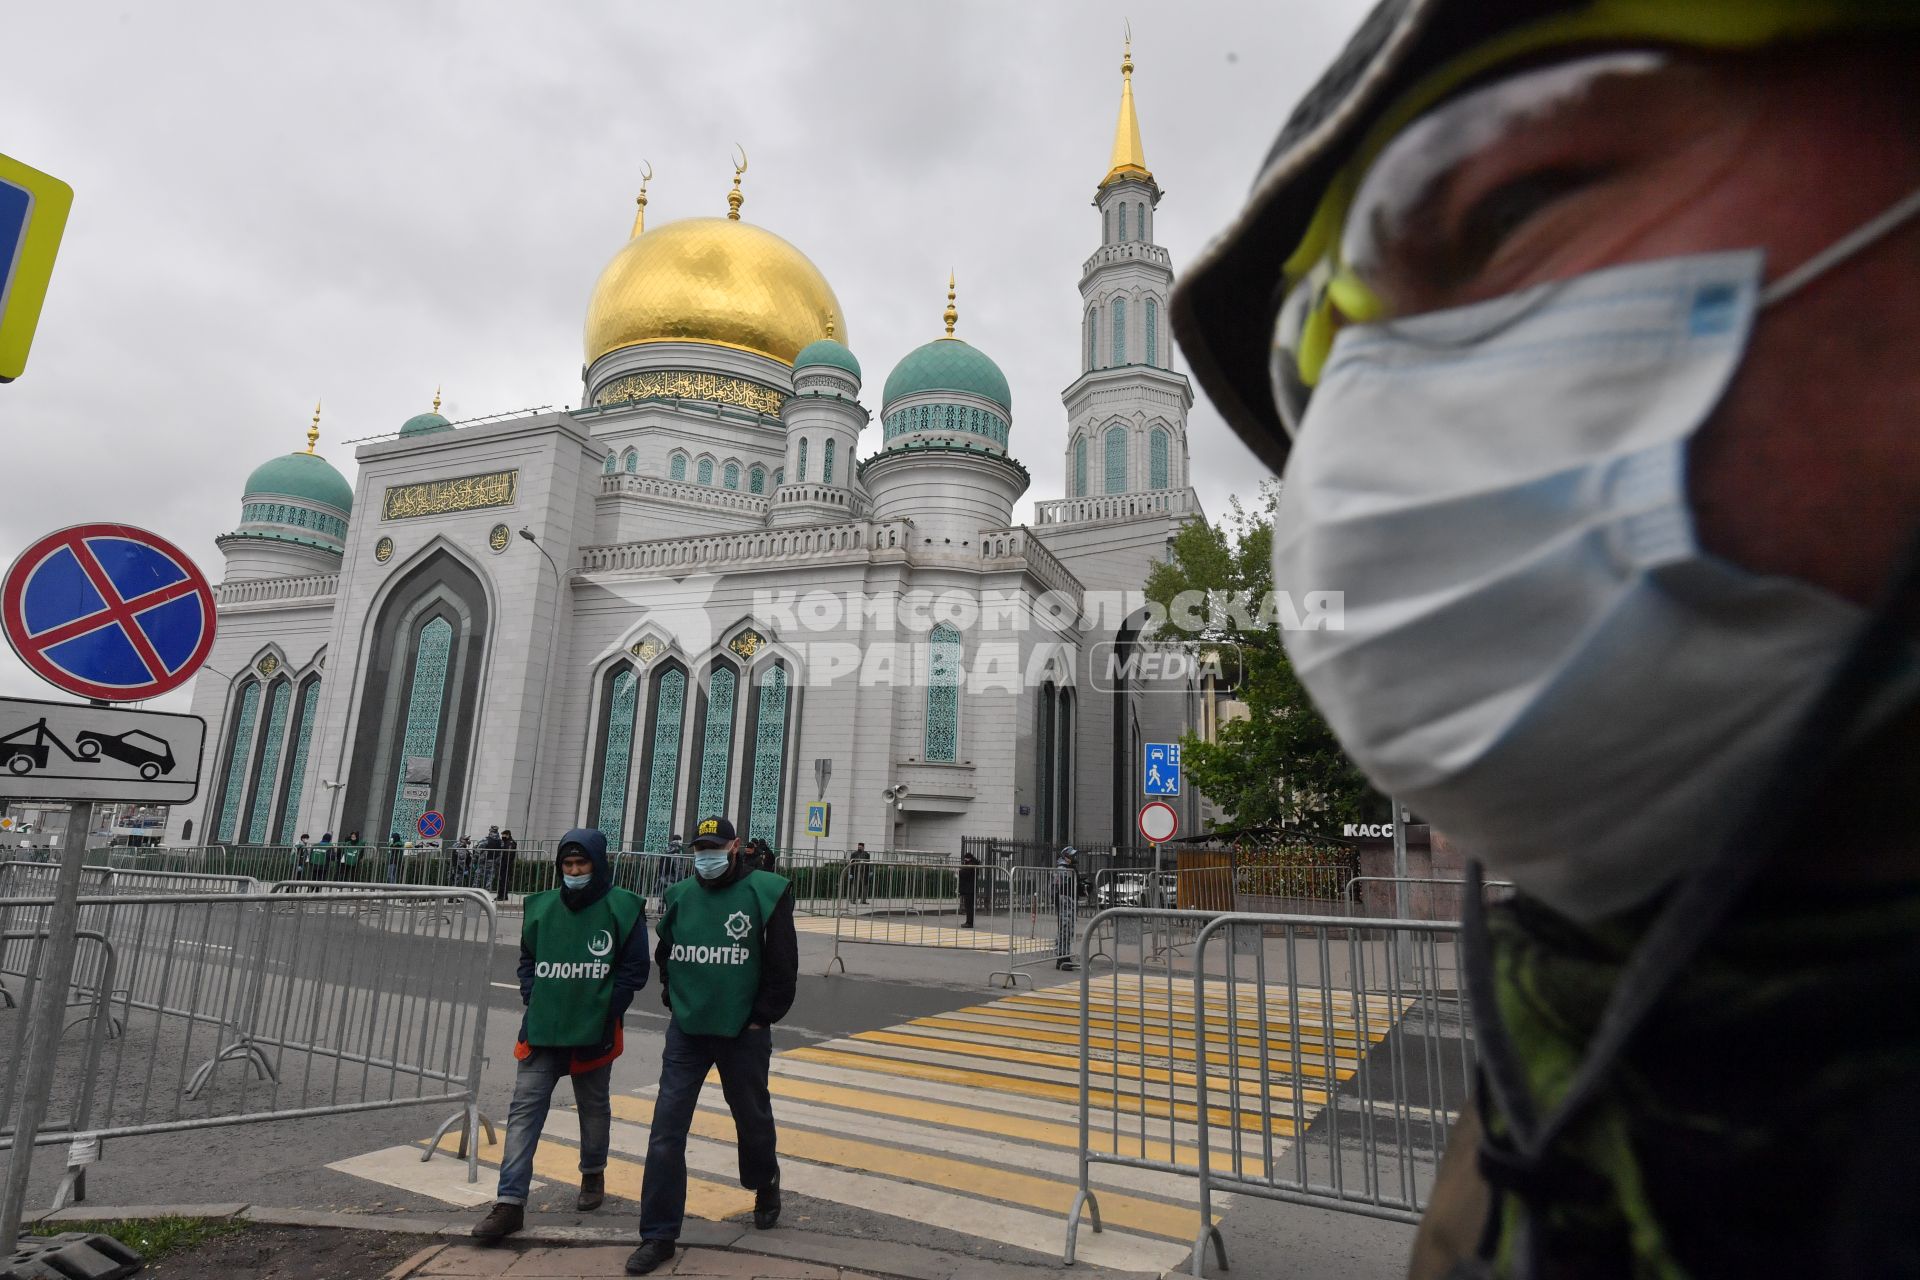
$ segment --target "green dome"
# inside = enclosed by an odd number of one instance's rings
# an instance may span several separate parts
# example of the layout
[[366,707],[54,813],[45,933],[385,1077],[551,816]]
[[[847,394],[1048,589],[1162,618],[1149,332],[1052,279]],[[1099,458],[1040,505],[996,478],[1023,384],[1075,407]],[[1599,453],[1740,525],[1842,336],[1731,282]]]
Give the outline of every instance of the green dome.
[[418,414],[408,419],[402,426],[399,433],[402,438],[427,434],[451,429],[451,423],[437,412],[428,411]]
[[824,365],[840,368],[850,373],[858,380],[861,376],[861,370],[857,360],[849,349],[837,341],[829,338],[823,338],[810,343],[799,352],[794,361],[796,371],[805,366]]
[[275,458],[256,469],[247,479],[244,495],[272,494],[311,502],[329,507],[343,514],[350,514],[353,502],[353,490],[344,477],[320,456],[303,451]]
[[899,362],[887,378],[882,397],[883,407],[907,395],[932,391],[954,391],[970,393],[992,401],[1011,414],[1010,389],[1003,373],[990,358],[964,341],[956,338],[938,338],[912,351]]

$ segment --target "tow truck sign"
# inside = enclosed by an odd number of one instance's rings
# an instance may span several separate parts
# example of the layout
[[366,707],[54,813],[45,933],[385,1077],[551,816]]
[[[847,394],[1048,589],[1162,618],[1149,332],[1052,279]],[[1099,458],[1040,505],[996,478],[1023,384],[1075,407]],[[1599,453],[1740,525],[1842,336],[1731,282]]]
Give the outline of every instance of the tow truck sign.
[[0,699],[0,799],[37,798],[132,802],[181,803],[192,800],[198,792],[206,725],[196,716],[18,699]]

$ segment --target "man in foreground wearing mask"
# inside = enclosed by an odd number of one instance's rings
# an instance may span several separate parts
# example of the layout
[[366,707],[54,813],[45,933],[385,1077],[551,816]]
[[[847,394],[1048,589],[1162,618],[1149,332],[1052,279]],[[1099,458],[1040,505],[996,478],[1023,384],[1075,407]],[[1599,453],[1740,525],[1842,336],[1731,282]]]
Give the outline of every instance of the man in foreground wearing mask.
[[755,1193],[754,1224],[759,1230],[774,1227],[782,1209],[775,1127],[768,1084],[772,1025],[786,1015],[795,997],[798,957],[792,885],[785,878],[757,869],[752,851],[743,851],[733,825],[722,816],[700,821],[693,844],[694,875],[675,884],[664,896],[656,952],[662,998],[670,1012],[643,1180],[639,1245],[626,1263],[627,1274],[648,1274],[672,1259],[684,1218],[687,1136],[705,1077],[715,1067],[736,1126],[741,1184]]
[[480,1241],[493,1244],[522,1228],[536,1150],[558,1080],[571,1075],[579,1119],[581,1184],[575,1207],[586,1212],[601,1206],[610,1138],[610,1075],[613,1061],[624,1051],[622,1017],[650,974],[643,898],[612,885],[604,835],[595,829],[575,829],[562,838],[555,855],[563,887],[526,896],[517,978],[526,1012],[514,1051],[518,1066],[495,1206],[471,1232]]
[[1878,1275],[1920,1272],[1920,1231],[1910,1203],[1920,1149],[1912,1098],[1920,1085],[1920,887],[1904,800],[1920,787],[1920,359],[1920,5],[1850,0],[1386,0],[1283,130],[1240,220],[1180,284],[1173,322],[1201,383],[1246,442],[1286,476],[1273,530],[1276,591],[1344,593],[1344,626],[1284,636],[1299,677],[1371,781],[1426,817],[1520,896],[1497,910],[1469,891],[1461,952],[1481,1062],[1480,1110],[1457,1127],[1415,1251],[1417,1277]]

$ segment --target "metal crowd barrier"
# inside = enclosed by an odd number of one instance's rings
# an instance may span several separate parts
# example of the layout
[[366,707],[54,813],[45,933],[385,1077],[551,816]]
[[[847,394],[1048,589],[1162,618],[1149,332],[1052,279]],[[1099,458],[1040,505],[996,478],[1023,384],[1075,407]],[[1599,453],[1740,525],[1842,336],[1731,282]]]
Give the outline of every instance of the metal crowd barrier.
[[[470,1181],[477,1179],[477,1131],[493,1128],[478,1106],[496,915],[489,895],[470,890],[344,890],[317,895],[256,893],[82,896],[82,936],[100,939],[98,955],[78,957],[66,992],[50,989],[34,948],[19,1006],[0,1011],[0,1151],[14,1148],[30,1005],[45,995],[91,1005],[93,1032],[83,1043],[68,1035],[54,1045],[52,1121],[38,1126],[32,1145],[70,1145],[61,1196],[84,1196],[84,1173],[106,1139],[305,1117],[441,1104],[456,1107],[422,1157],[431,1158],[440,1136],[457,1126]],[[51,898],[0,900],[0,935],[43,934]]]
[[1094,1167],[1115,1165],[1195,1177],[1199,1228],[1190,1265],[1199,1277],[1210,1241],[1221,1269],[1227,1266],[1223,1236],[1214,1224],[1215,1195],[1229,1192],[1413,1223],[1422,1215],[1453,1120],[1470,1093],[1476,1058],[1459,980],[1458,924],[1353,918],[1116,909],[1100,913],[1089,927],[1084,953],[1103,943],[1115,959],[1111,970],[1083,975],[1081,997],[1080,1186],[1068,1218],[1064,1258],[1073,1262],[1082,1214],[1101,1231]]
[[[1458,922],[1462,918],[1463,896],[1467,882],[1461,879],[1424,877],[1359,876],[1350,878],[1342,890],[1341,898],[1348,908],[1366,917]],[[1489,902],[1497,901],[1511,893],[1514,885],[1509,881],[1483,881],[1483,894]]]
[[[1010,985],[1029,976],[1018,971],[1043,944],[1030,930],[1024,930],[1016,874],[1003,867],[963,867],[947,856],[943,862],[878,860],[849,862],[837,868],[838,881],[833,905],[834,947],[825,972],[846,971],[843,944],[926,947],[1004,955],[1006,968],[989,975]],[[969,884],[974,907],[974,926],[965,927],[962,884]],[[1053,945],[1050,933],[1043,945]]]
[[1352,868],[1342,865],[1308,864],[1304,865],[1241,865],[1234,869],[1235,904],[1238,909],[1274,913],[1325,910],[1328,906],[1345,902],[1346,889],[1353,876]]

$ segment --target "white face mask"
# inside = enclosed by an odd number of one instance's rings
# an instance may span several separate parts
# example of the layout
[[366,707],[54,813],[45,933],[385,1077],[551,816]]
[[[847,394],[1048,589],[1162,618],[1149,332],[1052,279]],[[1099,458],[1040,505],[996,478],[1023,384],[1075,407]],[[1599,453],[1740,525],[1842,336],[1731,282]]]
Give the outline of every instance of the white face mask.
[[1637,903],[1721,847],[1866,617],[1860,609],[1804,582],[1750,573],[1699,548],[1685,492],[1686,445],[1719,402],[1745,354],[1755,313],[1890,228],[1879,218],[1872,237],[1854,236],[1762,294],[1760,251],[1703,255],[1611,269],[1488,302],[1340,333],[1293,448],[1275,521],[1275,590],[1345,592],[1345,630],[1291,630],[1283,638],[1299,676],[1354,760],[1370,779],[1523,890],[1573,919],[1591,920]]

